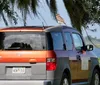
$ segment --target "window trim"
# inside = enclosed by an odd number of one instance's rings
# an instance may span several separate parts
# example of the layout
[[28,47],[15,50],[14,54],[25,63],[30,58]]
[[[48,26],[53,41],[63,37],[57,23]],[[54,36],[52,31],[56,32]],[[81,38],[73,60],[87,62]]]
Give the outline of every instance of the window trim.
[[82,41],[83,46],[84,48],[85,44],[81,35],[82,34],[80,34],[76,32],[72,32],[72,37],[74,48],[78,51],[80,50],[76,49],[74,41],[73,34],[75,34],[79,35]]
[[[52,38],[52,34],[51,33],[61,33],[63,44],[63,49],[62,50],[58,49],[54,49],[54,45],[53,47],[53,50],[56,51],[65,51],[64,46],[65,42],[64,44],[64,37],[62,31],[52,31],[50,32]],[[53,45],[53,42],[52,43]]]
[[[65,31],[64,30],[64,35],[66,48],[67,51],[72,51],[73,49],[73,40],[71,32]],[[69,50],[67,47],[66,40],[65,33],[69,33],[72,41],[72,50]]]
[[[26,49],[26,50],[25,49],[19,50],[19,51],[44,51],[44,50],[47,50],[47,42],[46,42],[46,35],[45,35],[45,32],[38,32],[38,31],[34,32],[34,31],[31,32],[31,31],[29,31],[27,32],[27,31],[21,31],[21,32],[19,31],[0,32],[0,33],[10,33],[8,35],[12,35],[12,33],[25,33],[25,34],[28,34],[29,33],[29,34],[34,34],[35,33],[43,34],[44,36],[45,49],[39,49],[37,50],[36,48],[35,50],[32,49],[32,50],[28,50]],[[4,50],[4,51],[9,49],[0,49],[0,50]],[[43,42],[41,43],[43,45]],[[10,34],[11,33],[11,34]],[[16,50],[17,50],[17,49]]]

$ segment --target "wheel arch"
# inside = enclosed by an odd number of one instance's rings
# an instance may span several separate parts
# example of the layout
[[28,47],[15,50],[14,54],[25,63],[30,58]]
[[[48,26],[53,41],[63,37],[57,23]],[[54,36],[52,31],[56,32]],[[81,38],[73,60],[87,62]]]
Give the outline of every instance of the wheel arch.
[[71,74],[69,69],[67,67],[65,70],[64,68],[63,75],[65,73],[67,75],[70,82],[71,83],[72,82],[71,78]]
[[[97,70],[100,72],[100,69],[99,65],[96,65],[93,69],[91,73],[91,75],[89,79],[89,83],[91,83],[91,81],[93,74],[94,71]],[[99,74],[99,80],[100,78],[100,73]]]
[[100,69],[99,65],[96,65],[93,70],[92,75],[94,71],[94,70],[98,70],[99,72],[99,79],[100,77]]
[[[99,65],[96,65],[93,70],[92,73],[92,74],[89,85],[94,85],[94,80],[95,82],[94,75],[98,70],[99,80],[100,82],[100,70]],[[97,84],[96,83],[96,85],[97,85]]]
[[100,70],[100,69],[99,65],[97,65],[95,66],[93,72],[96,68],[99,72]]

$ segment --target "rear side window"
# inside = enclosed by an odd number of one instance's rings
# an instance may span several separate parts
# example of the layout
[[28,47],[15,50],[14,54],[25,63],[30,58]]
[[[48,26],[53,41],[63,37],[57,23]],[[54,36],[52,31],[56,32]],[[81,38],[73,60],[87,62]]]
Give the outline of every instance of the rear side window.
[[81,47],[83,47],[83,42],[81,36],[78,34],[74,33],[72,34],[74,42],[74,47],[75,45],[76,50],[81,50]]
[[60,32],[52,32],[51,35],[53,42],[53,49],[56,50],[64,50],[63,45],[63,40],[62,33]]
[[0,32],[0,49],[7,50],[42,50],[46,49],[45,34],[46,33],[38,32]]
[[66,32],[64,33],[65,37],[66,46],[67,50],[72,50],[73,47],[71,35],[69,32]]

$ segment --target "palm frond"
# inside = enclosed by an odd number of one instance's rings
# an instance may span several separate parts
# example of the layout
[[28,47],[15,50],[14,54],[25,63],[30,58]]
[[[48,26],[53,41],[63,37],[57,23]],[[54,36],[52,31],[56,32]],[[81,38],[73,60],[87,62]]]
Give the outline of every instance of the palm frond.
[[2,18],[6,26],[8,26],[8,23],[3,13],[1,13]]
[[31,3],[31,0],[24,0],[24,3],[23,0],[16,0],[17,2],[16,1],[18,9],[20,9],[20,10],[22,14],[22,17],[24,24],[25,27],[26,23],[27,14],[31,14],[30,13],[29,7]]
[[[11,10],[9,2],[9,0],[1,0],[0,3],[0,16],[3,20],[6,26],[7,24],[8,26],[8,21],[11,22],[13,21],[16,25],[17,18],[16,20],[16,17],[14,16],[14,12],[15,11]],[[7,19],[8,19],[8,20],[7,21]]]
[[55,17],[57,13],[58,9],[57,11],[57,7],[56,0],[46,0],[46,2],[50,10],[51,14],[52,14],[54,19],[56,19],[56,17]]
[[57,7],[56,0],[50,0],[50,10],[54,18],[57,19],[55,17],[57,13]]
[[72,23],[73,27],[77,28],[79,31],[80,33],[81,31],[81,27],[83,24],[82,20],[84,16],[85,12],[86,13],[83,6],[82,7],[82,2],[79,0],[73,0],[75,1],[71,0],[63,0],[65,7],[68,13]]
[[50,6],[49,0],[46,0],[47,5]]
[[21,0],[16,0],[17,6],[20,10],[24,10],[28,11],[30,4],[30,0],[23,0],[25,1]]
[[34,14],[37,15],[37,8],[39,1],[40,0],[31,0],[31,8]]
[[14,9],[14,8],[16,0],[9,0],[9,4],[11,4],[13,11]]

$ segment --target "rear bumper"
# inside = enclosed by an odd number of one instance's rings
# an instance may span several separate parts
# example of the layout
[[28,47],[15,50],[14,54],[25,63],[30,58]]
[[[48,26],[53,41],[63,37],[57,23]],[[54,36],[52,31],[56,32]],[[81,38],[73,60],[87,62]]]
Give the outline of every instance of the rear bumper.
[[28,80],[30,81],[26,80],[28,81],[22,80],[24,81],[20,80],[0,80],[0,85],[51,85],[51,81],[47,80]]

